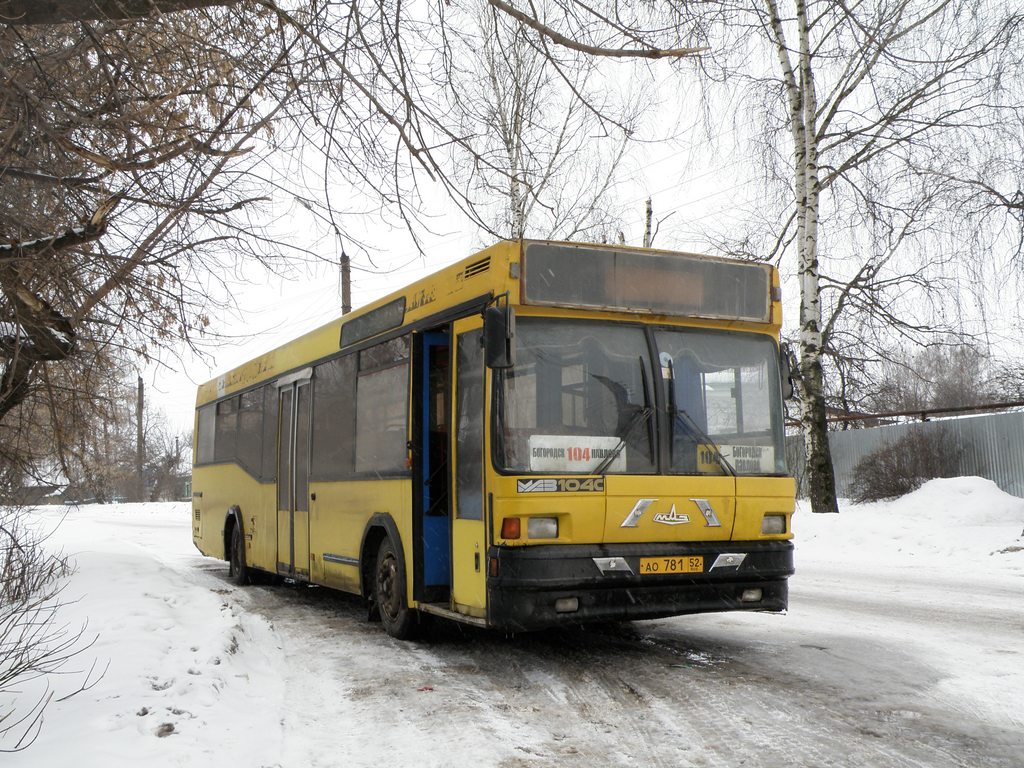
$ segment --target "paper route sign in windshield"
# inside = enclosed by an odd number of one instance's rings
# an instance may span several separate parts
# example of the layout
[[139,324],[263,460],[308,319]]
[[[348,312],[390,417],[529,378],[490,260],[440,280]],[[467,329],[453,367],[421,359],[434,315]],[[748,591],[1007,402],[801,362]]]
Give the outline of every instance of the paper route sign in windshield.
[[[531,472],[592,472],[620,447],[620,439],[613,436],[587,436],[535,435],[529,437],[530,465]],[[628,448],[622,447],[615,459],[608,465],[606,472],[624,472],[626,468],[626,455]]]

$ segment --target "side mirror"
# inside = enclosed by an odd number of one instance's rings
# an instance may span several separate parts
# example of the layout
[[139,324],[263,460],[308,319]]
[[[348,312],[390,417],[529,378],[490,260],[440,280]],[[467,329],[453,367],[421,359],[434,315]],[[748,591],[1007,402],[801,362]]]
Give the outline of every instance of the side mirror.
[[484,313],[484,331],[485,363],[489,368],[496,369],[511,368],[515,362],[515,349],[514,345],[515,327],[515,313],[507,303],[504,307],[492,306],[487,307]]
[[784,400],[788,400],[794,396],[793,376],[797,363],[794,352],[788,343],[784,342],[780,344],[780,371],[782,394]]

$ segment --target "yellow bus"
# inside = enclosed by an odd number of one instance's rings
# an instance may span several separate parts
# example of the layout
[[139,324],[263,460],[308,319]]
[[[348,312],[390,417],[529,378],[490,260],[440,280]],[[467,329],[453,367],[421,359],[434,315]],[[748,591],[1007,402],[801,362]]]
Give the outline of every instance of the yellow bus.
[[777,271],[770,265],[649,249],[540,241],[505,241],[296,339],[198,387],[193,474],[193,539],[201,553],[229,561],[229,574],[241,585],[260,573],[360,594],[390,634],[403,639],[416,633],[425,614],[510,632],[595,621],[642,619],[711,611],[785,611],[793,558],[791,527],[795,485],[786,474],[782,401],[789,370],[779,352],[781,293]]

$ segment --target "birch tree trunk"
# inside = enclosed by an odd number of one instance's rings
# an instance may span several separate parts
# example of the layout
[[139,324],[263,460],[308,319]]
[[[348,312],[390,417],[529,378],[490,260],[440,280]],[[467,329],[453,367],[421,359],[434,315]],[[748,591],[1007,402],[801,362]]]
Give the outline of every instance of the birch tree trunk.
[[[795,51],[788,46],[777,0],[766,0],[774,43],[786,86],[794,153],[794,198],[796,207],[798,272],[800,289],[799,374],[797,383],[800,402],[800,419],[806,455],[805,466],[812,511],[818,513],[838,513],[834,473],[826,426],[826,407],[822,361],[824,342],[822,329],[821,293],[818,257],[818,219],[821,187],[817,161],[817,107],[810,40],[810,27],[805,0],[797,0],[795,7],[799,41]],[[792,52],[798,56],[795,67],[791,57]]]

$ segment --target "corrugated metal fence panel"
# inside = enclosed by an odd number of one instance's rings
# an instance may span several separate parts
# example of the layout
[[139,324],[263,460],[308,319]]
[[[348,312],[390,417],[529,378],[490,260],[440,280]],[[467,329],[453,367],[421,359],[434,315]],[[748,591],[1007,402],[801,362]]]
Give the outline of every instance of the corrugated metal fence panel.
[[[829,437],[839,496],[849,497],[854,468],[864,457],[914,432],[922,433],[929,439],[955,440],[959,448],[960,463],[957,474],[979,476],[992,480],[1005,492],[1024,498],[1024,411],[919,422],[870,428],[831,432]],[[800,481],[802,473],[802,442],[800,437],[787,438],[787,456],[790,470]]]

